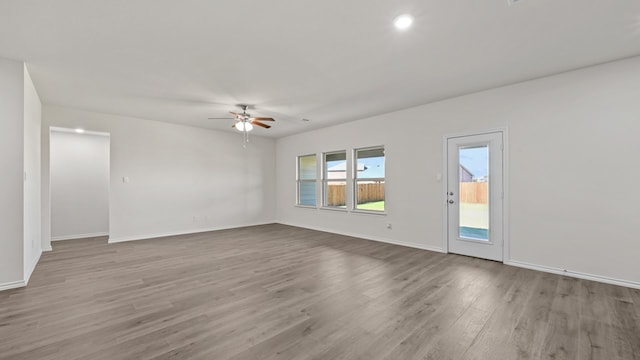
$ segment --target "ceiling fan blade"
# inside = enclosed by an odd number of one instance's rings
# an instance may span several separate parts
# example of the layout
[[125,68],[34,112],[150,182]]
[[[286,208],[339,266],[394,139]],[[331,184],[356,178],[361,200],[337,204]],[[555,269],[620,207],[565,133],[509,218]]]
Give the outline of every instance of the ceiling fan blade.
[[253,120],[249,123],[265,128],[270,128],[271,126],[264,124],[261,123],[257,121]]
[[240,117],[240,114],[233,112],[229,112],[236,117]]
[[249,120],[253,120],[268,121],[274,121],[276,120],[270,117],[254,117]]

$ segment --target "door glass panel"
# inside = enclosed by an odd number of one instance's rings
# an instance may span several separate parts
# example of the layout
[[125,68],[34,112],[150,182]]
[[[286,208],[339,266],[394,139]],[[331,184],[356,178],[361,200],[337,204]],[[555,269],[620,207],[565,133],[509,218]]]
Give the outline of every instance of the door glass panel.
[[459,238],[487,241],[489,240],[489,148],[487,144],[482,146],[464,147],[459,148]]

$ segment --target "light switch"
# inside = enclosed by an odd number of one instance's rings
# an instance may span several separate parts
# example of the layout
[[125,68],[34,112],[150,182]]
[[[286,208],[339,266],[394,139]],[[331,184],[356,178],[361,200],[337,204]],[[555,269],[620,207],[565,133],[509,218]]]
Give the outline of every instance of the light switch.
[[125,176],[122,178],[122,182],[125,183],[129,183],[130,180],[129,177]]

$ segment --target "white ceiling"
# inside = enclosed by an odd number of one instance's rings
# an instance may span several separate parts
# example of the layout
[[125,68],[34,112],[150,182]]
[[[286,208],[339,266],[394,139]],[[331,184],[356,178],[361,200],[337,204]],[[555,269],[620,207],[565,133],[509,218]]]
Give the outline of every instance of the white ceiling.
[[[206,120],[210,117],[223,117],[239,103],[256,105],[250,113],[257,116],[274,116],[278,120],[270,130],[256,129],[254,135],[281,136],[439,100],[445,98],[640,54],[640,0],[523,0],[511,7],[506,0],[209,0],[55,0],[0,0],[0,57],[26,61],[43,103],[231,131],[232,120]],[[401,33],[392,26],[393,17],[406,12],[415,16],[414,27]]]

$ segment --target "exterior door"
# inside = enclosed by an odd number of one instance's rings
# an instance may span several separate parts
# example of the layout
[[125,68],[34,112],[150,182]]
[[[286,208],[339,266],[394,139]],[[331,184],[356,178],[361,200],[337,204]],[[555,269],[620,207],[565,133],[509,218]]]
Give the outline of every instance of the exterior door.
[[448,248],[449,252],[503,262],[503,132],[493,132],[475,135],[446,138],[447,158],[447,208]]

